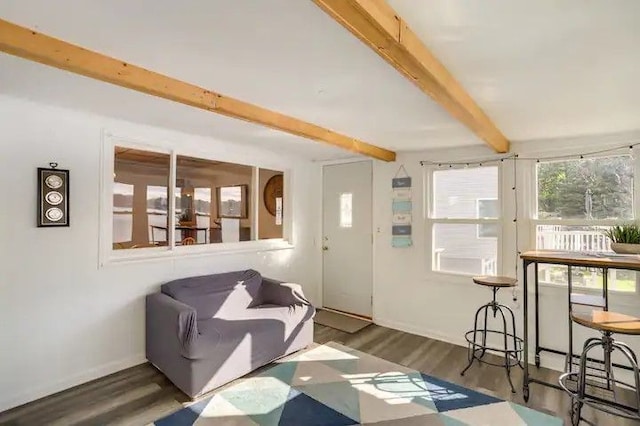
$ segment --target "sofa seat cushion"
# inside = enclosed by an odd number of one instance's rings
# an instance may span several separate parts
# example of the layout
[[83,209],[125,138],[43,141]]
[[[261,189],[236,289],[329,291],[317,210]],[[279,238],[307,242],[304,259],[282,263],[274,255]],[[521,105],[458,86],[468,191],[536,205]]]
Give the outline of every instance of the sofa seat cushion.
[[307,305],[299,305],[288,307],[284,307],[276,305],[263,305],[237,312],[231,316],[224,318],[215,317],[198,321],[198,337],[183,352],[183,356],[190,359],[218,358],[227,359],[237,349],[245,339],[250,341],[251,349],[250,357],[254,363],[267,362],[283,354],[282,350],[286,348],[288,343],[293,341],[301,329],[304,322],[312,318],[314,313],[314,308]]
[[264,304],[248,310],[251,315],[257,315],[262,318],[268,318],[280,321],[284,324],[285,330],[285,339],[289,339],[292,333],[304,322],[313,318],[315,311],[314,307],[310,305],[305,305],[299,304],[288,306],[283,306],[271,304]]
[[262,279],[260,273],[254,270],[241,271],[180,279],[161,285],[161,292],[183,303],[192,307],[196,310],[198,319],[205,319],[217,316],[228,316],[237,311],[260,304],[259,296]]

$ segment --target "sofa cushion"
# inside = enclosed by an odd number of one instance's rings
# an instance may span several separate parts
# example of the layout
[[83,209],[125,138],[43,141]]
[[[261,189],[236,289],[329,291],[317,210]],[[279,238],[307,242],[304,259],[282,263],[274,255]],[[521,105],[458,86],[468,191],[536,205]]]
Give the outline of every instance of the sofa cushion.
[[181,353],[185,357],[191,359],[215,359],[219,361],[227,360],[233,353],[233,358],[246,356],[251,363],[259,361],[254,367],[261,363],[268,362],[283,354],[283,348],[288,348],[300,331],[303,323],[313,317],[314,308],[306,305],[301,305],[294,307],[285,307],[273,305],[263,305],[255,308],[244,310],[242,315],[235,318],[223,318],[215,317],[198,321],[198,337]]
[[315,309],[313,306],[300,304],[288,306],[283,306],[271,304],[264,304],[249,310],[249,312],[260,318],[275,320],[283,325],[284,336],[284,341],[289,340],[303,322],[310,320],[315,316]]
[[254,270],[246,270],[226,273],[192,277],[177,280],[161,285],[161,292],[196,309],[198,319],[204,319],[219,316],[232,316],[234,312],[243,310],[261,303],[259,297],[262,280],[261,274]]

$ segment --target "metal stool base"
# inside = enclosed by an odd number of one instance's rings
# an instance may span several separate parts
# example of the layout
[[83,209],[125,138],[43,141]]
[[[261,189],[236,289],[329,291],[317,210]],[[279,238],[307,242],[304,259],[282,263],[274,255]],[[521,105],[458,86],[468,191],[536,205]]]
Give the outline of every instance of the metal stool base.
[[[611,332],[603,332],[602,338],[591,338],[586,341],[581,355],[579,371],[566,373],[560,376],[559,383],[561,387],[572,399],[571,417],[572,425],[577,426],[582,419],[581,414],[582,406],[587,405],[594,409],[619,417],[640,421],[640,376],[636,354],[626,344],[613,340]],[[636,395],[636,406],[632,407],[621,404],[616,401],[606,400],[586,393],[587,365],[588,354],[593,348],[602,347],[605,355],[605,368],[607,387],[611,388],[615,395],[615,385],[623,385],[635,391]],[[615,379],[611,365],[611,354],[616,350],[620,351],[633,368],[635,386],[622,381]],[[577,383],[577,391],[572,391],[568,386],[569,381]]]
[[[510,374],[511,368],[517,366],[523,368],[522,362],[523,340],[515,335],[515,317],[513,311],[507,306],[499,304],[496,299],[496,295],[498,288],[493,287],[493,300],[482,306],[476,311],[474,325],[474,329],[469,331],[464,335],[468,343],[468,353],[469,363],[466,368],[460,373],[462,377],[472,365],[474,360],[488,365],[505,368],[507,377],[513,394],[516,393]],[[489,311],[491,311],[494,319],[500,314],[503,324],[503,330],[488,329],[488,321]],[[496,346],[488,346],[487,341],[487,335],[498,335],[503,337],[503,343],[502,347]],[[487,352],[499,354],[503,359],[503,363],[497,363],[484,359]],[[481,314],[484,314],[484,322],[482,327],[478,321]],[[511,329],[509,329],[509,323],[511,323]]]

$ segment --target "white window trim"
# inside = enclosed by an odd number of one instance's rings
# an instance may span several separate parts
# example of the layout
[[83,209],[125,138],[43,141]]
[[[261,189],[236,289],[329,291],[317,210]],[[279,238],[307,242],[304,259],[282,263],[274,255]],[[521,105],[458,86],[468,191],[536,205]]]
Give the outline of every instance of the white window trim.
[[[434,172],[444,170],[436,166],[427,166],[424,171],[424,211],[425,237],[427,253],[431,253],[428,271],[428,275],[438,275],[444,277],[472,277],[478,274],[465,273],[453,271],[440,270],[436,269],[436,250],[433,229],[435,224],[443,223],[446,224],[471,224],[475,225],[484,224],[497,224],[498,230],[497,240],[496,273],[502,275],[503,267],[503,252],[502,248],[504,229],[504,214],[495,219],[479,218],[475,219],[461,218],[438,218],[434,217],[435,205],[435,192],[433,187],[434,179]],[[497,199],[500,206],[500,213],[504,212],[503,187],[503,167],[502,163],[497,163],[472,168],[489,167],[497,167],[498,173],[498,178]]]
[[[537,225],[588,226],[613,226],[623,222],[619,220],[575,219],[538,219],[538,197],[537,162],[531,161],[526,172],[529,184],[528,193],[528,217],[530,236],[529,247],[537,248]],[[637,154],[632,156],[634,170],[633,189],[633,219],[629,219],[628,222],[638,220],[638,214],[640,210],[640,158]],[[609,286],[608,291],[613,294],[623,296],[640,295],[640,273],[636,273],[636,286],[633,292],[616,290]],[[593,155],[584,156],[584,159],[594,159],[630,155],[627,149]],[[566,284],[540,281],[539,286],[557,289],[566,288]],[[587,288],[579,288],[580,293],[599,294],[602,290]],[[554,159],[543,160],[539,162],[568,161],[580,158]],[[577,155],[572,151],[563,151],[557,155]],[[545,153],[532,153],[527,155],[531,157],[539,156],[545,157]]]
[[[226,254],[251,253],[295,248],[291,236],[292,215],[291,184],[291,173],[289,169],[283,169],[284,194],[283,219],[283,238],[255,240],[258,234],[259,188],[259,165],[246,164],[253,168],[252,187],[251,193],[253,210],[252,241],[195,245],[186,247],[175,245],[175,214],[169,214],[168,234],[168,247],[159,247],[141,248],[133,250],[114,250],[112,241],[113,231],[113,214],[112,207],[115,146],[119,146],[155,152],[169,154],[171,159],[169,182],[169,193],[174,195],[176,182],[176,164],[178,156],[188,156],[217,161],[227,161],[238,163],[234,160],[227,160],[215,153],[199,151],[195,152],[186,151],[173,144],[163,141],[146,142],[114,135],[104,130],[102,134],[101,157],[99,215],[99,267],[123,263],[153,261],[170,258],[196,257]],[[175,197],[170,196],[170,212],[175,212]]]

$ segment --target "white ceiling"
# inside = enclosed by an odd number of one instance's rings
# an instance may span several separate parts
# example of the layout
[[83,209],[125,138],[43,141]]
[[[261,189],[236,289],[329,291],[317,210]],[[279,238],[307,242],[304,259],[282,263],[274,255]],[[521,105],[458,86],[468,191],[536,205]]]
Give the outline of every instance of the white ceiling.
[[[394,150],[418,150],[448,146],[474,145],[483,143],[368,48],[308,0],[57,0],[2,0],[0,6],[2,18],[118,58],[250,102],[286,113]],[[640,128],[640,24],[640,1],[632,0],[419,0],[388,0],[472,95],[509,139],[516,140],[617,132]],[[342,157],[352,155],[331,147],[76,76],[5,55],[0,55],[0,92],[145,123],[279,149],[316,159]]]
[[461,83],[510,140],[542,139],[567,136],[621,132],[640,128],[640,0],[387,0]]
[[314,160],[338,159],[352,157],[354,153],[239,120],[233,119],[155,97],[37,64],[14,57],[0,54],[0,93],[14,95],[36,101],[42,101],[59,106],[91,112],[133,122],[250,145],[258,145],[266,149]]

